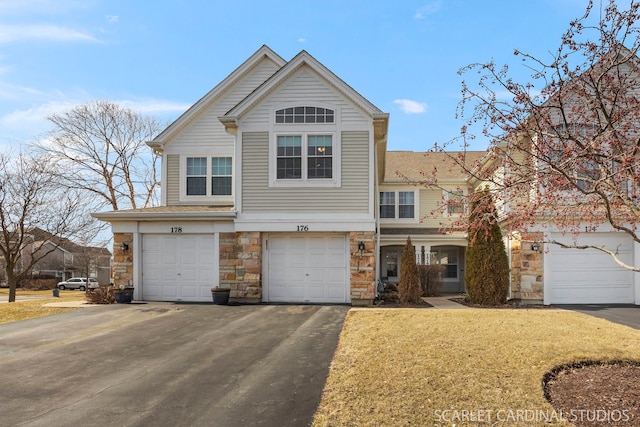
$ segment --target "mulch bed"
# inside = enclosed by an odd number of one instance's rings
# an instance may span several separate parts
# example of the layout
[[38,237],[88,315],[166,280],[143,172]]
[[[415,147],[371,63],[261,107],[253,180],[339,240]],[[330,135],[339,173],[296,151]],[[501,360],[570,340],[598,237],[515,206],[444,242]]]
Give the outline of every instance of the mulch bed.
[[582,361],[556,367],[542,378],[545,397],[563,417],[578,427],[595,426],[640,426],[640,362],[631,360],[617,360],[615,361]]
[[469,307],[478,308],[494,308],[517,309],[540,309],[557,308],[551,305],[535,304],[528,304],[513,300],[509,300],[504,304],[496,306],[490,306],[472,303],[467,300],[463,297],[454,297],[449,299],[455,302]]
[[392,302],[383,300],[379,300],[374,302],[374,308],[429,308],[434,306],[422,300],[417,304],[402,304],[396,301]]

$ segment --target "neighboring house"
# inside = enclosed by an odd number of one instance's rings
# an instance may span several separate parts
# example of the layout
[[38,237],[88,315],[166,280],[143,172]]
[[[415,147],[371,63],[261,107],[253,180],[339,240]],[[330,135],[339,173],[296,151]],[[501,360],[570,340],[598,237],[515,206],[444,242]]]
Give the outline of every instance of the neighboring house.
[[[625,232],[616,230],[612,223],[635,231],[640,211],[636,197],[638,189],[637,155],[638,125],[640,118],[637,93],[640,82],[640,61],[633,52],[615,43],[609,53],[549,97],[521,129],[506,136],[493,154],[486,156],[474,175],[481,179],[469,181],[476,189],[490,182],[489,188],[500,193],[499,213],[511,266],[510,298],[536,303],[561,304],[623,303],[640,305],[640,274],[617,264],[611,254],[592,248],[594,246],[610,250],[621,262],[631,266],[640,266],[640,244]],[[592,246],[586,249],[566,248],[559,244]],[[503,192],[501,183],[506,181],[523,185],[508,184]],[[478,171],[489,172],[484,178]]]
[[[483,183],[475,181],[445,153],[387,152],[388,116],[303,50],[288,62],[264,45],[147,145],[162,158],[162,206],[150,208],[97,213],[93,216],[111,223],[114,235],[113,278],[116,286],[135,286],[134,299],[156,301],[211,301],[210,289],[215,286],[231,287],[234,300],[260,302],[372,304],[379,281],[395,282],[399,279],[401,248],[411,236],[418,263],[435,263],[445,265],[443,292],[464,292],[464,254],[467,243],[466,229],[451,227],[466,213],[462,203],[450,203]],[[559,278],[574,274],[586,279],[599,273],[600,289],[587,291],[599,296],[613,294],[602,284],[625,283],[625,297],[614,302],[640,302],[640,291],[633,274],[608,268],[609,278],[598,269],[607,260],[590,252],[532,250],[531,243],[543,241],[542,234],[505,236],[513,270],[509,297],[534,302],[592,302],[581,297],[585,287],[568,289]],[[485,156],[483,152],[466,153],[465,167],[470,168]],[[429,172],[437,170],[437,185],[433,185]],[[627,241],[631,257],[640,253]],[[602,232],[597,238],[619,238]],[[589,266],[578,268],[585,259]]]
[[47,252],[46,256],[37,262],[32,269],[32,274],[40,276],[53,276],[60,280],[65,280],[72,277],[89,277],[96,278],[101,285],[106,285],[110,283],[111,271],[111,253],[105,248],[78,245],[65,238],[59,238],[42,230],[37,229],[30,232],[33,239],[22,251],[22,257],[26,260],[30,260],[31,254],[37,247],[40,253]]
[[[383,282],[397,283],[399,279],[401,255],[406,239],[410,236],[416,251],[416,260],[418,264],[439,264],[444,266],[442,292],[465,292],[464,276],[465,252],[467,244],[467,230],[456,229],[455,224],[465,213],[463,198],[468,195],[469,189],[466,172],[453,161],[460,153],[390,151],[386,153],[386,162],[383,181],[379,187],[380,259],[380,277]],[[469,169],[483,157],[484,152],[466,152],[464,162]],[[436,178],[437,174],[437,186],[429,184]],[[457,204],[451,200],[456,198],[461,200]]]

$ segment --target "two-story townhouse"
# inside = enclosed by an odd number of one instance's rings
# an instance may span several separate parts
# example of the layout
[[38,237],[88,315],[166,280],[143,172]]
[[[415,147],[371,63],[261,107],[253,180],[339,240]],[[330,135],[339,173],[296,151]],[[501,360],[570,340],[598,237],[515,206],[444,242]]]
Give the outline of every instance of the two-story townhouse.
[[434,151],[425,153],[405,151],[389,151],[386,155],[384,179],[379,188],[379,203],[380,277],[383,282],[395,283],[399,281],[401,256],[405,242],[409,236],[416,251],[416,260],[418,264],[437,264],[445,266],[441,293],[460,293],[465,291],[464,275],[465,251],[467,244],[467,230],[459,226],[466,212],[464,201],[470,190],[468,175],[458,162],[463,161],[466,168],[471,168],[484,156],[485,152],[447,153]]
[[[525,124],[507,135],[481,163],[469,183],[475,188],[489,186],[497,195],[503,233],[511,265],[510,298],[537,303],[554,304],[626,303],[640,305],[640,275],[615,261],[631,266],[640,266],[640,244],[625,230],[637,230],[639,210],[636,195],[638,187],[637,158],[638,124],[640,117],[636,108],[640,86],[640,60],[623,46],[615,45],[607,55],[546,99]],[[594,94],[598,94],[602,102],[593,102]]]
[[232,299],[271,302],[322,302],[368,304],[374,299],[376,279],[376,238],[378,171],[383,169],[389,115],[376,107],[304,50],[287,62],[264,45],[149,144],[162,159],[162,205],[154,208],[99,213],[93,216],[111,223],[114,235],[114,280],[116,285],[135,286],[135,299],[175,301],[210,301],[210,288],[218,285],[232,287]]

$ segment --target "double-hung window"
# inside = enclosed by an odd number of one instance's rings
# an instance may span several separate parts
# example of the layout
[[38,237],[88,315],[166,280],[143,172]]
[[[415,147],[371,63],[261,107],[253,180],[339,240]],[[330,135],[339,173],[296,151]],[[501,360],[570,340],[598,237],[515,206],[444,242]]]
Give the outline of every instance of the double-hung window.
[[279,109],[274,112],[274,128],[271,151],[270,186],[302,186],[317,187],[329,186],[336,187],[340,186],[340,134],[337,127],[335,110],[322,107],[304,106]]
[[333,163],[333,134],[300,134],[298,135],[277,135],[277,142],[276,165],[276,178],[279,180],[299,180],[306,181],[328,179],[334,178]]
[[415,191],[384,191],[380,193],[380,218],[397,219],[415,219]]
[[228,196],[232,195],[232,157],[186,157],[186,183],[185,192],[186,196]]

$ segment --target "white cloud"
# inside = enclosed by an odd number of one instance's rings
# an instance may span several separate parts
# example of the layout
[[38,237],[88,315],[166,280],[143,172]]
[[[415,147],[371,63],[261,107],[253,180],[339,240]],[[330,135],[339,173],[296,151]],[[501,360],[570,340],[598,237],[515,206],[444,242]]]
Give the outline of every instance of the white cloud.
[[420,8],[416,11],[414,15],[414,19],[425,19],[427,16],[432,15],[440,11],[442,7],[442,4],[440,0],[436,0]]
[[399,105],[402,111],[408,114],[420,114],[426,112],[427,108],[427,104],[422,102],[406,99],[397,99],[392,102]]
[[305,43],[306,41],[306,39],[304,38],[298,38],[298,39],[297,41],[301,43]]
[[115,23],[119,22],[119,16],[113,15],[105,15],[107,22],[111,23]]
[[95,42],[98,40],[86,33],[71,29],[48,24],[12,25],[4,25],[0,24],[0,43],[7,43],[19,40],[30,39],[41,39],[53,41],[86,41]]

